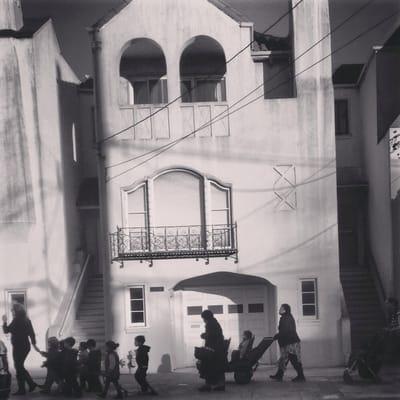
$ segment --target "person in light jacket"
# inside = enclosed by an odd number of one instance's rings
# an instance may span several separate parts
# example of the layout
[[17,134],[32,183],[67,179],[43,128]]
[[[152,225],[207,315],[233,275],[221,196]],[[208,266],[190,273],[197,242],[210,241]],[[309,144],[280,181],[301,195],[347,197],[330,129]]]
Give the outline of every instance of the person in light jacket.
[[276,374],[270,376],[270,378],[278,381],[282,381],[289,360],[298,374],[293,380],[295,382],[304,382],[305,378],[301,361],[301,352],[300,339],[296,331],[296,324],[291,312],[291,307],[287,304],[282,304],[279,311],[280,317],[278,332],[273,339],[278,340],[281,356],[278,362],[278,370]]

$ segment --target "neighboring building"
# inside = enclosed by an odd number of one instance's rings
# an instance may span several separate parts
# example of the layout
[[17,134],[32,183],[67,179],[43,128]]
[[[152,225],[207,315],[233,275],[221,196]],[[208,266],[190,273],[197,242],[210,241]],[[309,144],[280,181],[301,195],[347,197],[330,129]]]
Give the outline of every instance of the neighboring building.
[[[213,310],[235,348],[244,329],[252,330],[258,339],[276,333],[279,303],[291,303],[303,343],[304,363],[308,366],[332,366],[344,363],[348,335],[341,309],[342,292],[339,274],[335,150],[334,99],[330,58],[296,77],[294,84],[284,83],[292,74],[291,69],[275,79],[276,72],[329,31],[328,0],[308,0],[294,9],[291,36],[282,40],[258,34],[256,43],[226,65],[227,61],[253,38],[253,24],[219,0],[132,0],[93,26],[93,41],[98,140],[103,144],[100,156],[100,201],[104,244],[110,239],[103,262],[106,322],[106,336],[120,342],[122,355],[132,349],[135,334],[144,334],[151,347],[151,370],[194,366],[193,347],[201,344],[200,335],[204,328],[199,314],[206,308]],[[297,72],[330,53],[330,41],[326,40],[295,63]],[[234,103],[265,80],[264,98],[230,115],[225,112],[236,110]],[[175,142],[205,124],[205,128],[158,155],[157,148]],[[267,363],[276,360],[276,348],[265,356]],[[139,124],[112,138],[112,135],[134,124]],[[239,105],[262,93],[262,88]],[[178,100],[165,109],[165,104],[179,96]]]
[[[0,159],[1,178],[0,237],[0,262],[2,269],[0,284],[1,297],[0,313],[11,317],[11,306],[13,302],[23,303],[33,321],[40,347],[44,350],[49,329],[59,317],[61,306],[83,263],[82,254],[82,238],[76,202],[80,178],[78,86],[80,82],[63,58],[50,20],[23,20],[19,1],[1,0],[0,5]],[[38,366],[43,358],[33,351],[28,361]]]
[[387,25],[387,36],[377,39],[366,64],[342,64],[334,73],[337,158],[338,174],[338,208],[340,259],[342,281],[351,323],[353,347],[362,342],[384,324],[383,304],[386,297],[398,297],[400,292],[399,259],[399,231],[398,227],[399,203],[397,197],[398,187],[398,152],[395,144],[400,112],[400,93],[399,20]]

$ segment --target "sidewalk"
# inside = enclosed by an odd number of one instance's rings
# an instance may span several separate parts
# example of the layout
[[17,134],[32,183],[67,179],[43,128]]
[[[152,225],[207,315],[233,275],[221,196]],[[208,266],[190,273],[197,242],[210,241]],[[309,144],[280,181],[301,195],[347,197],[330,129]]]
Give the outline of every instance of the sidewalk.
[[[200,400],[198,399],[241,400],[264,400],[268,399],[279,400],[310,400],[319,399],[326,400],[349,399],[400,399],[400,368],[386,368],[381,374],[383,382],[379,384],[373,384],[359,379],[352,385],[345,385],[342,380],[343,369],[339,368],[319,369],[310,369],[305,371],[307,378],[307,383],[293,383],[289,380],[294,376],[294,372],[290,369],[283,383],[273,382],[267,378],[274,371],[274,367],[261,367],[256,373],[251,384],[242,386],[234,383],[232,374],[227,374],[227,382],[226,393],[198,393],[197,388],[203,383],[199,379],[194,369],[186,369],[170,373],[150,375],[149,380],[159,393],[158,398]],[[131,393],[129,397],[138,397],[133,375],[122,375],[121,384]],[[39,400],[52,398],[35,392],[24,398]],[[40,384],[43,380],[43,372],[32,373]],[[85,393],[84,398],[95,399],[94,395]],[[112,398],[115,393],[111,390],[108,397]],[[57,399],[64,400],[61,396]]]

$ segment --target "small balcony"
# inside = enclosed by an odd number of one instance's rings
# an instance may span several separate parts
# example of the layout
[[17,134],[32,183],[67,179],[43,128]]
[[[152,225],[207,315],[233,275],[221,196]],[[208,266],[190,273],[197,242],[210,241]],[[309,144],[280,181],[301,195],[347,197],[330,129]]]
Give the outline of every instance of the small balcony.
[[207,263],[210,258],[223,257],[221,258],[234,258],[237,263],[237,228],[236,224],[230,224],[228,225],[192,226],[181,226],[147,227],[118,228],[117,232],[110,234],[110,241],[112,261],[128,261],[126,260],[150,261],[158,259],[176,259],[193,258],[197,260],[205,258]]

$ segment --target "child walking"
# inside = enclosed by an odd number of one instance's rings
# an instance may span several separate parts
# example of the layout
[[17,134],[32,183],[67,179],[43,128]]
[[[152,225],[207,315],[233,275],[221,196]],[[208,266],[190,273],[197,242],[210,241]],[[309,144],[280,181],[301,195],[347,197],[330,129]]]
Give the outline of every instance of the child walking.
[[120,345],[112,341],[108,341],[105,345],[106,346],[105,369],[105,382],[104,389],[102,393],[97,396],[101,398],[106,398],[111,382],[113,384],[117,392],[116,399],[122,399],[124,393],[127,394],[126,390],[123,389],[119,383],[120,373],[120,362],[119,357],[116,350]]
[[41,352],[40,354],[47,359],[46,360],[41,367],[47,368],[47,373],[44,385],[43,386],[41,392],[45,394],[51,394],[51,388],[55,382],[61,388],[61,377],[62,373],[61,368],[61,354],[59,350],[59,340],[55,337],[50,337],[48,340],[48,348],[47,352]]
[[142,394],[148,394],[157,395],[158,393],[151,387],[147,381],[147,373],[149,362],[149,358],[148,354],[150,350],[149,346],[144,345],[145,341],[145,337],[142,335],[140,335],[135,338],[135,346],[137,347],[136,354],[136,358],[137,370],[135,374],[135,378],[140,387]]
[[101,350],[97,348],[97,342],[93,339],[89,339],[87,342],[87,347],[89,351],[87,363],[87,368],[88,390],[89,392],[98,393],[102,393],[102,385],[100,381],[101,369],[101,363],[102,357]]
[[65,389],[67,395],[73,395],[78,398],[82,397],[82,392],[77,380],[78,376],[78,351],[73,348],[76,342],[73,337],[67,337],[63,342],[64,347],[61,353],[62,374],[64,379],[65,385],[64,389]]
[[88,359],[89,353],[88,349],[87,342],[81,342],[79,346],[78,362],[79,366],[79,381],[81,389],[81,390],[85,390],[88,389]]

